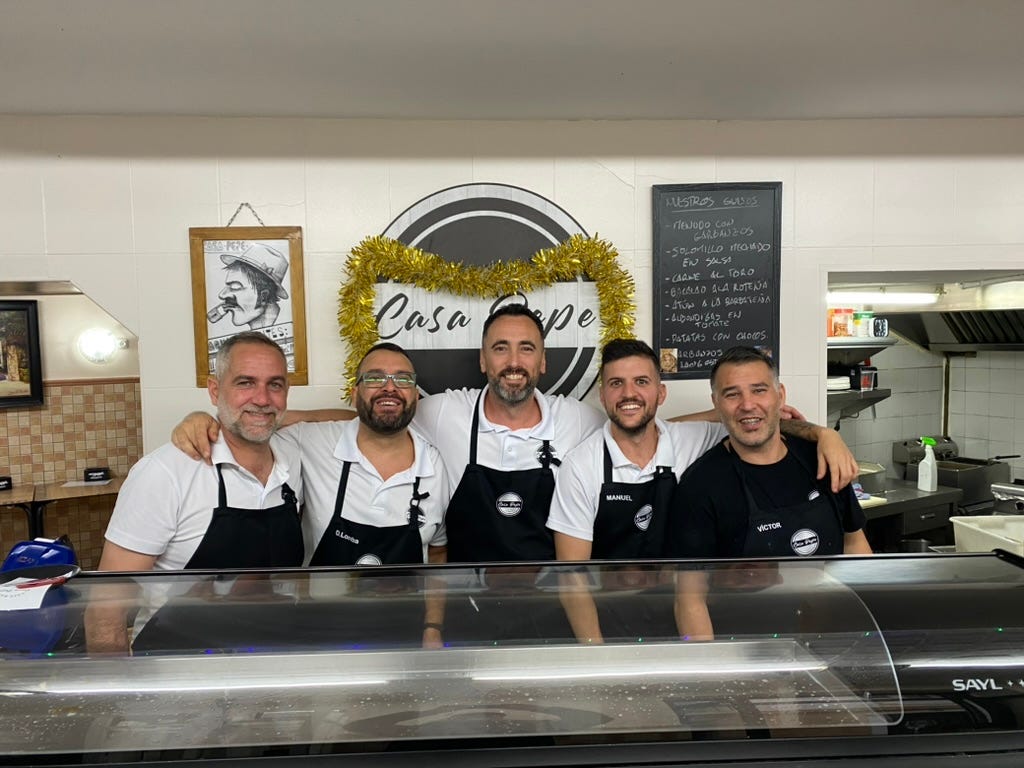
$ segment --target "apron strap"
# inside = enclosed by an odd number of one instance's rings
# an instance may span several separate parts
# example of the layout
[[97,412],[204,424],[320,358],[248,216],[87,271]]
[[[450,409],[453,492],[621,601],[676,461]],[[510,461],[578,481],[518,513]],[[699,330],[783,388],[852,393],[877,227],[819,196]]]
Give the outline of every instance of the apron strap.
[[227,506],[225,485],[222,474],[222,464],[218,463],[216,466],[218,475],[218,508],[224,508]]
[[473,412],[473,416],[471,424],[469,459],[468,464],[472,465],[476,464],[478,434],[479,428],[479,413],[482,399],[484,395],[484,390],[482,389],[476,401]]
[[343,463],[343,467],[336,496],[334,510],[335,518],[341,518],[341,515],[347,488],[347,484],[350,470],[351,462],[347,461]]

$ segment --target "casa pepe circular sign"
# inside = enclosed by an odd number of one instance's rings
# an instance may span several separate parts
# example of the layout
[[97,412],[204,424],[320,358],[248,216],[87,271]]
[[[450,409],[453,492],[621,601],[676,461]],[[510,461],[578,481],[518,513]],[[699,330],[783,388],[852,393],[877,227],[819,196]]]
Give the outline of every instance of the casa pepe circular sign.
[[[427,394],[465,387],[479,387],[487,382],[479,367],[479,354],[484,320],[497,307],[512,302],[527,304],[543,324],[547,369],[537,388],[544,393],[583,397],[596,379],[601,327],[599,301],[596,283],[582,276],[571,282],[557,282],[535,290],[494,297],[467,296],[428,290],[418,285],[381,280],[376,284],[374,313],[380,340],[394,342],[406,349],[417,371],[419,389]],[[437,191],[409,207],[386,228],[382,235],[445,260],[474,268],[512,260],[528,261],[539,251],[557,246],[575,235],[588,236],[572,216],[551,201],[522,188],[493,183],[464,185]]]

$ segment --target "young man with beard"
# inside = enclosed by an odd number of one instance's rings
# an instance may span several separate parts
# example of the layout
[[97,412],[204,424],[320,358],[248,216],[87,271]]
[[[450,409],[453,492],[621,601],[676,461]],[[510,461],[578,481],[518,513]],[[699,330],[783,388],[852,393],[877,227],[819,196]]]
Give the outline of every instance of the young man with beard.
[[[719,423],[694,421],[669,423],[655,417],[667,394],[660,377],[659,359],[651,347],[640,340],[616,339],[607,343],[602,353],[599,396],[608,418],[603,428],[569,451],[561,468],[547,525],[553,532],[557,558],[564,561],[660,558],[664,556],[670,500],[682,471],[727,433]],[[644,601],[630,594],[628,607],[612,593],[600,599],[600,614],[590,589],[586,570],[563,574],[562,602],[576,638],[581,642],[602,642],[605,636],[654,636],[660,623],[645,610]],[[604,588],[649,586],[649,575],[639,571],[605,572]]]
[[[729,436],[687,469],[677,489],[670,532],[673,556],[692,558],[746,558],[818,555],[872,554],[863,530],[865,517],[849,484],[837,489],[835,483],[815,476],[813,446],[800,438],[782,434],[780,412],[785,403],[785,391],[773,362],[759,351],[748,347],[735,347],[726,351],[713,367],[710,379],[713,403]],[[707,606],[708,579],[702,570],[680,572],[676,605],[679,635],[695,639],[711,639],[713,632]]]

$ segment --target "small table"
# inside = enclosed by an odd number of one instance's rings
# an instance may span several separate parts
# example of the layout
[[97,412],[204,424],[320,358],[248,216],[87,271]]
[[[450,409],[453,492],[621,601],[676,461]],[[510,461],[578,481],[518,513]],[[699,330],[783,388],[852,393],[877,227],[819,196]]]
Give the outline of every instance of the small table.
[[26,513],[28,528],[31,535],[33,516],[32,510],[35,491],[35,486],[31,485],[21,485],[0,492],[0,506],[6,506],[17,507],[21,509]]
[[49,483],[36,485],[34,497],[28,510],[29,522],[29,539],[44,536],[44,519],[46,506],[52,502],[64,500],[72,500],[113,495],[117,495],[124,478],[113,478],[109,481],[104,481],[68,486],[64,483]]

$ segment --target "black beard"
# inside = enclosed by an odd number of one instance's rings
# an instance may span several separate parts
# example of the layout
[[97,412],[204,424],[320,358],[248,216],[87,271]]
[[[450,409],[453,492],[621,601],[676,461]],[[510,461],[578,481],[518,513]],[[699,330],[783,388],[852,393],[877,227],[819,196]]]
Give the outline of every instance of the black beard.
[[632,436],[642,434],[647,427],[654,418],[653,414],[646,415],[644,419],[636,426],[627,426],[623,424],[617,413],[613,411],[609,418],[618,428],[628,435]]
[[[357,397],[356,408],[359,420],[377,434],[386,435],[396,434],[407,428],[415,415],[416,405],[415,401],[403,407],[402,410],[393,414],[379,415],[373,411],[373,398],[369,400]],[[403,399],[398,395],[399,400]]]

